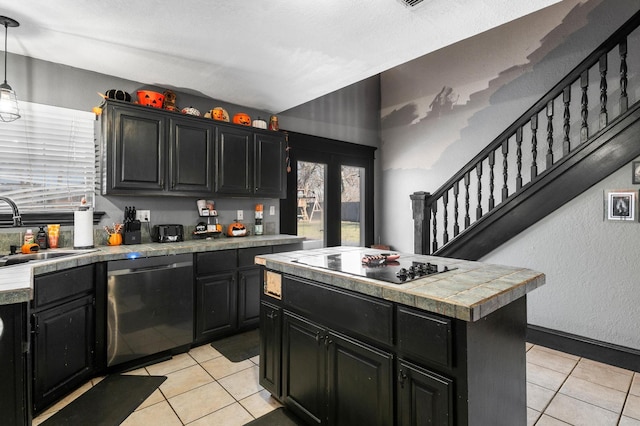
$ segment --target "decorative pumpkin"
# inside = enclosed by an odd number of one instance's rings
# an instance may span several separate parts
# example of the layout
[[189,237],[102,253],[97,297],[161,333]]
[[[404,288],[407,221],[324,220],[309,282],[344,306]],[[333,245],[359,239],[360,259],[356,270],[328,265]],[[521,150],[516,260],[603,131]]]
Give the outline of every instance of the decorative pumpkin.
[[113,99],[121,101],[130,102],[131,102],[131,95],[128,93],[122,90],[116,89],[111,89],[106,91],[104,97],[108,99]]
[[200,116],[201,115],[199,110],[191,106],[189,107],[184,108],[180,111],[184,114],[196,116]]
[[233,237],[243,236],[247,235],[247,230],[245,226],[241,223],[237,221],[235,221],[229,225],[227,231],[227,235]]
[[157,92],[144,90],[138,90],[137,93],[138,99],[138,103],[142,105],[155,107],[156,108],[162,108],[164,99],[164,95]]
[[229,122],[229,117],[228,113],[224,108],[220,107],[215,107],[215,108],[211,110],[205,114],[205,117],[214,119],[215,120]]
[[251,126],[251,119],[249,115],[245,113],[241,112],[240,113],[236,113],[233,118],[233,123],[247,126]]
[[254,127],[262,129],[266,129],[267,128],[267,124],[265,120],[262,120],[259,116],[258,119],[254,120],[253,119],[252,126]]

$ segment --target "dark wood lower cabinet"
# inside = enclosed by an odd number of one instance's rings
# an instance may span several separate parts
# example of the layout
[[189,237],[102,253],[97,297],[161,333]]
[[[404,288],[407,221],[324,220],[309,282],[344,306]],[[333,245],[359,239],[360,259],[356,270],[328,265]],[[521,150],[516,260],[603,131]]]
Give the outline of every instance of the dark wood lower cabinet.
[[[441,426],[464,425],[526,425],[526,360],[525,355],[526,295],[475,322],[463,321],[342,289],[337,289],[327,284],[282,274],[281,300],[263,292],[261,299],[261,335],[260,384],[308,425],[391,425],[406,426],[429,425]],[[273,287],[277,281],[272,274],[270,283]],[[278,347],[278,329],[283,335]]]
[[254,327],[259,323],[260,311],[260,301],[261,283],[260,279],[261,267],[251,267],[238,270],[238,327],[242,329]]
[[282,334],[281,330],[282,314],[280,308],[272,304],[262,301],[260,315],[260,355],[259,372],[260,382],[262,386],[278,398],[281,396],[281,350]]
[[344,336],[285,311],[283,323],[283,400],[296,414],[311,424],[347,425],[388,425],[393,423],[393,355],[376,349],[354,339]]
[[196,301],[198,305],[196,311],[196,340],[201,341],[211,340],[217,336],[228,334],[237,328],[237,313],[236,304],[237,296],[236,271],[220,273],[199,278],[196,281],[197,290]]
[[0,364],[3,368],[0,368],[0,423],[8,425],[20,425],[31,424],[28,400],[28,356],[26,352],[27,326],[27,302],[5,305],[0,305]]
[[93,376],[96,366],[95,269],[94,264],[36,277],[34,281],[34,291],[33,312],[31,317],[33,378],[32,401],[34,414],[39,412]]
[[428,370],[415,365],[406,361],[400,360],[397,368],[398,374],[397,397],[398,404],[397,421],[398,426],[414,426],[423,425],[446,426],[453,425],[453,382],[449,379]]

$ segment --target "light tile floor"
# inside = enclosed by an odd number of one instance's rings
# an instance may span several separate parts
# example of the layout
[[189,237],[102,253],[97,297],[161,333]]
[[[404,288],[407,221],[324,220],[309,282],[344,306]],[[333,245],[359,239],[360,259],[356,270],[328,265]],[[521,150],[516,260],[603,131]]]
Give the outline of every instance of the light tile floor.
[[[133,371],[127,374],[166,375],[167,379],[122,425],[129,426],[156,424],[165,426],[180,425],[201,426],[205,425],[228,426],[242,425],[280,406],[258,383],[258,357],[238,363],[231,362],[208,344],[193,349],[170,360]],[[539,346],[527,344],[527,394],[528,426],[547,426],[585,425],[592,426],[640,426],[640,373],[622,369]],[[83,386],[34,420],[33,424],[37,425],[97,383],[101,378],[97,378]]]

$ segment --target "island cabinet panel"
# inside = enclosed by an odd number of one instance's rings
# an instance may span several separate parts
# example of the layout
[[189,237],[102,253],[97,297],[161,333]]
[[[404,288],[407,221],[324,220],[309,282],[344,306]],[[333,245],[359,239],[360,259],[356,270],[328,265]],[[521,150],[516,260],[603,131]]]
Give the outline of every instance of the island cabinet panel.
[[282,336],[282,313],[281,308],[273,304],[266,302],[261,302],[260,323],[260,347],[259,380],[260,384],[272,394],[279,398],[281,397],[281,372],[282,352],[281,348]]
[[284,302],[286,306],[317,320],[321,320],[325,324],[339,331],[344,331],[387,346],[392,346],[393,320],[393,303],[308,280],[286,276],[283,282],[285,297]]
[[438,374],[405,361],[399,360],[397,369],[398,373],[397,396],[398,405],[397,412],[397,426],[405,426],[431,425],[438,426],[453,426],[453,381]]
[[[306,278],[319,272],[315,270],[305,271],[305,278],[268,269],[271,274],[281,276],[282,293],[277,297],[263,290],[261,297],[262,323],[268,332],[261,334],[263,353],[268,354],[270,364],[261,367],[260,383],[293,412],[309,424],[346,425],[495,425],[526,425],[526,368],[525,345],[526,319],[526,295],[519,298],[476,321],[468,321],[422,310],[416,307],[388,301]],[[274,329],[282,325],[280,392],[277,378],[265,372],[278,372],[273,363],[279,357]],[[270,318],[282,314],[282,323]]]
[[342,425],[388,425],[393,423],[393,357],[390,353],[376,349],[364,343],[307,320],[285,310],[283,324],[283,400],[299,416],[311,424]]
[[419,362],[434,363],[448,369],[452,368],[452,319],[439,316],[403,306],[399,306],[397,310],[397,346],[399,354]]
[[345,426],[354,425],[373,425],[384,426],[393,424],[393,357],[390,353],[378,350],[354,339],[329,331],[325,338],[325,344],[328,350],[328,364],[327,368],[328,380],[327,386],[328,398],[328,424]]
[[283,372],[283,400],[296,414],[310,424],[323,424],[326,417],[326,383],[327,369],[326,364],[327,354],[324,345],[324,328],[321,327],[298,316],[285,311],[283,321]]

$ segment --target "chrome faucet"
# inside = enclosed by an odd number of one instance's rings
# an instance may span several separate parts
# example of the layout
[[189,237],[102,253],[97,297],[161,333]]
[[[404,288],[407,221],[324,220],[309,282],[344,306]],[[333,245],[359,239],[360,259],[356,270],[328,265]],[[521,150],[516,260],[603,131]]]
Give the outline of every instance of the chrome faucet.
[[17,206],[14,201],[7,197],[1,196],[0,195],[0,200],[5,202],[11,206],[13,213],[13,226],[16,227],[22,226],[22,222],[20,214]]

